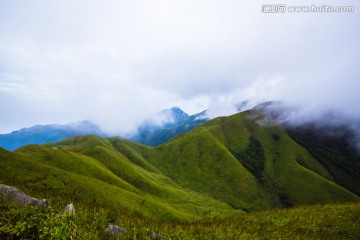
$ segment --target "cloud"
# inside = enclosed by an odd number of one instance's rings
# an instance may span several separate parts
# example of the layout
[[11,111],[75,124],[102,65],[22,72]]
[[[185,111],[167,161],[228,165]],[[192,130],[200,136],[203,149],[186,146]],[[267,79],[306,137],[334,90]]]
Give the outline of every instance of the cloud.
[[[19,4],[15,1],[3,0],[0,4],[0,110],[6,116],[0,120],[0,133],[36,123],[55,123],[91,119],[110,131],[121,132],[134,127],[139,120],[152,113],[177,105],[191,114],[208,108],[212,116],[232,114],[236,109],[235,105],[249,99],[249,105],[268,100],[283,100],[311,109],[339,108],[352,115],[360,112],[358,101],[359,78],[360,40],[358,2],[351,2],[355,7],[355,13],[297,13],[267,14],[261,13],[261,6],[269,1],[249,3],[234,0],[218,1],[163,0],[149,1],[62,1],[52,2],[38,0]],[[330,1],[325,4],[339,5],[338,1]],[[300,4],[314,4],[314,1],[304,1]]]

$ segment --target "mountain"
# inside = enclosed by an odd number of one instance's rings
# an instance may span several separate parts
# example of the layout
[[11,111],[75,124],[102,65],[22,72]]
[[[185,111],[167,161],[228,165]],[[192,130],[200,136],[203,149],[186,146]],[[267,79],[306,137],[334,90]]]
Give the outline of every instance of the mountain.
[[174,107],[172,108],[163,110],[150,116],[141,123],[138,127],[140,131],[144,131],[148,130],[155,129],[169,128],[189,118],[189,115],[182,110],[178,107]]
[[8,134],[0,134],[0,146],[6,149],[11,151],[28,144],[41,144],[51,142],[57,142],[74,136],[79,135],[95,134],[104,137],[108,136],[95,125],[89,121],[81,121],[62,125],[57,124],[45,125],[39,125],[14,131]]
[[[157,114],[155,119],[161,119],[166,120],[159,124],[154,124],[153,121],[146,121],[140,125],[136,133],[125,137],[133,141],[151,146],[157,146],[180,134],[184,133],[201,124],[209,120],[206,115],[206,111],[201,112],[190,116],[177,107],[176,107],[163,111]],[[160,117],[165,115],[167,117]]]
[[335,182],[360,196],[360,161],[359,150],[354,143],[359,141],[354,131],[347,125],[340,124],[338,125],[327,126],[323,124],[320,125],[315,122],[311,122],[298,126],[288,126],[287,130],[289,134],[298,144],[302,146],[324,166],[333,177]]
[[[125,134],[124,137],[133,141],[152,146],[155,146],[165,142],[175,136],[185,132],[202,123],[208,120],[206,116],[206,111],[190,116],[178,107],[172,107],[174,108],[164,110],[149,117],[140,124],[135,134]],[[38,125],[27,128],[25,128],[6,134],[0,134],[0,146],[11,151],[23,146],[30,144],[40,144],[52,142],[57,142],[74,136],[94,134],[100,137],[108,137],[109,135],[101,130],[99,127],[89,121],[81,121],[79,122],[69,123],[65,125],[56,124],[44,125]]]
[[[209,121],[156,147],[151,147],[116,137],[103,139],[94,135],[72,137],[61,142],[42,145],[27,145],[13,152],[0,149],[0,182],[17,187],[36,197],[55,199],[61,197],[70,201],[90,204],[161,219],[192,220],[204,218],[208,216],[224,216],[239,212],[244,212],[277,207],[285,207],[310,204],[359,201],[359,196],[354,189],[359,189],[360,176],[357,171],[359,164],[359,155],[356,151],[348,152],[348,146],[338,142],[336,151],[329,152],[328,147],[320,138],[311,138],[312,144],[301,144],[301,133],[290,133],[287,127],[279,123],[265,121],[269,117],[256,108],[227,117],[220,117]],[[329,155],[333,155],[330,164],[325,162]],[[334,137],[329,143],[340,141]],[[318,148],[311,152],[311,146]],[[304,132],[306,136],[310,133]]]

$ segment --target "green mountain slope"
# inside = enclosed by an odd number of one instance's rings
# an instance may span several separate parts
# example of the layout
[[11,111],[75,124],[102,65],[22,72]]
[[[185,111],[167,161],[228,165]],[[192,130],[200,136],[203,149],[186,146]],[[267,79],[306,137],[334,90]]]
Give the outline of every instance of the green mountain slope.
[[[127,212],[137,212],[143,215],[159,218],[176,219],[182,220],[203,217],[210,211],[216,214],[233,211],[230,207],[209,197],[193,192],[184,190],[178,187],[169,179],[163,176],[158,179],[149,172],[141,169],[135,165],[126,168],[126,160],[112,156],[113,161],[117,161],[123,172],[119,173],[110,171],[112,163],[106,165],[87,156],[65,150],[61,151],[45,147],[32,145],[13,153],[9,152],[1,156],[0,166],[1,170],[1,178],[3,183],[16,186],[31,194],[40,198],[47,197],[51,199],[61,197],[73,201],[84,202],[97,205],[120,209]],[[101,157],[108,157],[106,151]],[[115,174],[123,174],[122,178]]]
[[12,152],[0,149],[0,182],[14,186],[36,197],[54,199],[59,198],[137,213],[154,218],[184,220],[192,220],[212,216],[223,216],[237,212],[292,205],[352,201],[359,201],[358,196],[336,183],[337,176],[323,161],[319,161],[313,153],[292,139],[284,128],[276,124],[264,124],[264,116],[253,111],[247,111],[232,116],[214,119],[157,147],[150,147],[119,138],[102,139],[93,135],[74,137],[58,143],[43,145],[29,145]]
[[348,189],[358,195],[360,195],[360,159],[359,150],[355,148],[352,143],[356,141],[356,137],[349,127],[342,125],[326,127],[320,127],[313,124],[307,124],[301,126],[288,128],[289,135],[297,142],[308,150],[319,162],[325,166],[333,177],[336,183]]
[[263,126],[256,123],[252,112],[248,111],[228,117],[215,119],[159,147],[157,152],[149,158],[151,162],[184,187],[190,187],[197,191],[208,194],[214,198],[225,202],[236,208],[251,210],[252,209],[266,208],[270,206],[287,206],[296,204],[317,203],[359,199],[356,195],[337,185],[333,182],[333,178],[326,168],[317,161],[302,147],[292,140],[284,129],[278,126]]

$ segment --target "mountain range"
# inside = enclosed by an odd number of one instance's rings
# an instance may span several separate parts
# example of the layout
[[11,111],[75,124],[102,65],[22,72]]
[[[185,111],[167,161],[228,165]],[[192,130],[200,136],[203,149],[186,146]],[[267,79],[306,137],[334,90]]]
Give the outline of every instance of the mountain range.
[[0,148],[0,182],[17,187],[36,197],[60,198],[118,209],[160,219],[192,220],[212,216],[224,216],[238,212],[247,212],[262,209],[321,203],[359,201],[360,177],[360,155],[352,143],[351,129],[343,125],[337,126],[335,135],[325,126],[320,128],[316,125],[294,126],[277,122],[275,118],[269,117],[262,106],[227,117],[219,117],[199,125],[187,132],[179,135],[156,147],[147,146],[117,137],[103,138],[93,135],[73,137],[60,142],[41,145],[28,145],[11,152]]
[[[124,134],[124,137],[133,141],[152,146],[156,146],[163,143],[179,134],[183,133],[204,122],[209,120],[206,115],[206,111],[190,116],[178,107],[174,107],[154,114],[141,123],[138,127],[135,133],[128,133]],[[87,121],[82,121],[70,123],[63,125],[59,124],[39,125],[21,129],[7,134],[0,134],[0,147],[12,151],[20,147],[30,144],[40,144],[52,142],[56,142],[75,136],[88,135],[92,134],[101,137],[108,137],[112,134],[107,133],[90,121],[86,120]]]
[[11,151],[23,146],[30,144],[41,144],[51,142],[56,142],[75,136],[79,135],[83,135],[94,134],[101,137],[109,136],[94,124],[89,121],[81,121],[77,122],[69,123],[64,125],[58,124],[40,125],[36,125],[28,128],[24,128],[7,134],[0,134],[0,147],[4,148]]

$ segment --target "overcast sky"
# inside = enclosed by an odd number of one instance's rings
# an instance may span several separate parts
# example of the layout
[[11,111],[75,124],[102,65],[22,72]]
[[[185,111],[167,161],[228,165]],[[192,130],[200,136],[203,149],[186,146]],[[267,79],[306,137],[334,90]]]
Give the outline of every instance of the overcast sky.
[[211,116],[231,114],[235,112],[234,104],[246,100],[253,102],[272,100],[283,100],[292,104],[298,104],[310,112],[315,110],[340,109],[349,115],[360,116],[360,1],[281,1],[297,5],[311,5],[356,6],[353,13],[261,13],[261,6],[271,1],[260,0],[252,1],[230,0],[88,0],[61,0],[55,1],[41,0],[0,0],[0,134],[36,124],[61,123],[89,119],[94,121],[106,129],[120,133],[132,128],[139,119],[166,108],[178,106],[190,114],[209,109]]

